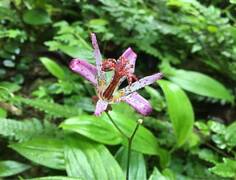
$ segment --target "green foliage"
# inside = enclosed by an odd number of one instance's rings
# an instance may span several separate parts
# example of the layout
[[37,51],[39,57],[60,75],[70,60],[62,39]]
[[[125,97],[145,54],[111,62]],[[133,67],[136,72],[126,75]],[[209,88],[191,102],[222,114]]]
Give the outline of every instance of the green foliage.
[[170,117],[170,119],[173,125],[177,140],[177,146],[182,146],[189,136],[192,130],[194,121],[194,114],[191,103],[190,102],[184,91],[178,86],[170,82],[162,80],[158,81],[165,95],[167,103],[168,109],[168,113]]
[[51,22],[51,20],[49,16],[45,10],[41,9],[32,9],[27,11],[26,11],[23,16],[23,19],[25,23],[32,25],[41,25],[46,24]]
[[44,136],[40,137],[34,138],[26,142],[20,143],[11,144],[10,147],[11,148],[23,156],[32,161],[50,168],[62,170],[65,169],[65,165],[63,151],[63,145],[62,140],[51,138],[45,137],[47,136]]
[[153,180],[157,179],[164,180],[173,180],[175,179],[172,174],[168,169],[164,170],[162,174],[155,166],[153,170],[153,171],[148,180]]
[[197,94],[200,95],[218,99],[226,101],[233,102],[233,97],[229,92],[221,83],[206,75],[196,72],[193,71],[177,70],[172,69],[169,76],[167,76],[170,80],[177,84],[181,87],[186,90]]
[[[70,71],[68,66],[72,58],[78,58],[95,64],[92,46],[90,42],[90,32],[96,33],[102,57],[118,59],[127,47],[131,47],[138,56],[134,74],[139,78],[161,71],[164,75],[163,80],[152,86],[138,92],[149,101],[153,109],[152,115],[145,117],[140,116],[124,103],[114,104],[109,112],[113,120],[127,136],[131,135],[139,119],[143,120],[132,143],[132,151],[130,173],[130,179],[144,179],[183,180],[202,179],[225,180],[236,177],[235,170],[236,125],[235,120],[236,44],[236,35],[235,0],[224,1],[184,0],[171,0],[153,1],[135,0],[131,1],[115,0],[84,1],[74,0],[23,0],[0,0],[0,160],[0,177],[12,179],[63,179],[125,179],[127,152],[127,140],[115,127],[104,112],[99,118],[93,115],[95,104],[92,97],[97,94],[95,88],[79,75]],[[24,171],[30,167],[31,171]],[[126,81],[120,85],[125,86]]]
[[79,23],[76,23],[70,26],[67,22],[63,21],[54,24],[54,27],[58,29],[57,33],[53,38],[53,40],[45,42],[45,46],[46,44],[48,46],[50,51],[55,51],[59,50],[68,55],[74,58],[80,57],[82,59],[93,60],[92,48],[90,46],[84,39],[84,37],[86,37],[90,34],[85,33],[83,29],[81,27]]
[[66,137],[65,141],[66,141],[65,149],[66,169],[68,175],[74,177],[80,177],[83,179],[99,179],[103,180],[118,179],[122,180],[124,177],[120,168],[114,158],[110,153],[103,145],[99,144],[96,143],[83,138],[78,138],[80,139],[78,142],[77,138],[73,137]]
[[64,71],[63,70],[59,65],[48,58],[44,57],[40,58],[41,61],[48,71],[53,75],[59,79],[63,80],[64,79],[65,79]]
[[35,99],[29,99],[20,97],[16,97],[15,99],[20,102],[33,107],[48,114],[49,115],[56,117],[67,117],[76,116],[81,113],[80,109],[74,108],[75,107],[70,107],[65,105],[61,105],[56,103],[45,101],[47,100]]
[[[133,142],[132,149],[145,154],[158,155],[160,155],[160,151],[161,151],[156,138],[149,130],[144,127],[140,126],[134,138]],[[126,135],[126,136],[130,136],[133,132],[136,126],[136,122],[128,116],[121,112],[119,112],[114,108],[116,108],[114,105],[113,111],[110,113],[112,117],[115,122]],[[102,119],[109,123],[111,123],[107,116],[103,114]],[[124,140],[122,143],[125,145],[127,145],[127,140]],[[132,114],[128,114],[131,115],[132,118]],[[133,118],[135,116],[134,114]]]
[[[81,116],[68,119],[61,124],[60,127],[61,127],[65,130],[72,131],[76,132],[86,137],[98,142],[111,145],[120,144],[122,140],[122,136],[121,138],[120,135],[114,127],[110,124],[105,121],[104,121],[99,118],[94,117],[96,116],[87,115],[83,115]],[[104,136],[104,134],[109,134],[109,136]]]
[[13,161],[0,161],[0,177],[5,177],[10,176],[21,173],[22,172],[30,168],[31,167],[27,165],[19,162]]
[[232,178],[236,176],[236,161],[231,159],[225,158],[223,160],[224,162],[223,163],[219,163],[214,166],[214,167],[210,169],[210,171],[220,176],[225,177],[230,177]]
[[76,178],[64,176],[51,176],[47,177],[41,177],[30,179],[28,180],[84,180],[77,177]]
[[[135,179],[146,180],[146,170],[145,161],[143,155],[143,154],[133,151],[131,151],[130,166],[132,167],[129,169],[130,177],[131,179]],[[127,152],[128,154],[127,148],[121,147],[117,152],[115,156],[122,169],[125,175],[127,168]]]
[[36,119],[20,121],[9,119],[1,118],[0,121],[0,135],[7,138],[14,139],[21,142],[21,141],[25,141],[35,136],[46,133],[46,130],[44,126],[40,121]]

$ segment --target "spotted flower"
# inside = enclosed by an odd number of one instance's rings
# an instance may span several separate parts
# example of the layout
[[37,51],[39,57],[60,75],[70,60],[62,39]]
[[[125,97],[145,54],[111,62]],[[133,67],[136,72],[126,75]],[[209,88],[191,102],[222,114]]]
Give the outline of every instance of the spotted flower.
[[[92,43],[94,50],[94,56],[96,60],[96,66],[90,64],[86,61],[78,58],[72,60],[70,64],[70,68],[75,72],[79,74],[89,81],[95,86],[98,98],[94,115],[99,115],[107,109],[108,105],[114,103],[118,103],[122,101],[127,103],[131,106],[138,112],[143,115],[148,115],[152,112],[152,108],[149,102],[143,97],[136,92],[138,90],[144,87],[153,83],[162,77],[162,73],[157,73],[143,78],[138,80],[134,74],[136,60],[137,56],[135,52],[130,48],[129,48],[122,54],[118,60],[113,59],[109,59],[103,60],[99,48],[96,38],[95,34],[93,32],[91,35]],[[126,78],[128,82],[128,86],[120,89],[118,89],[120,85]],[[112,78],[109,82],[106,76],[107,71],[111,71],[114,73]]]

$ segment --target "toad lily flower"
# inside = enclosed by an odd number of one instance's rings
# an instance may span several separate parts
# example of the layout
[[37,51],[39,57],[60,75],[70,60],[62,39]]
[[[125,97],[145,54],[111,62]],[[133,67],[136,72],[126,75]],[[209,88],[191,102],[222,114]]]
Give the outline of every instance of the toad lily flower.
[[[92,43],[94,50],[94,56],[96,60],[96,66],[90,64],[85,60],[79,59],[73,59],[70,64],[70,68],[75,72],[79,74],[92,83],[96,88],[97,94],[99,99],[97,102],[95,112],[94,114],[98,116],[108,108],[108,104],[117,103],[122,101],[127,103],[131,106],[138,112],[143,115],[148,115],[152,112],[152,108],[149,102],[135,91],[139,90],[144,87],[153,83],[162,77],[162,73],[157,73],[153,75],[145,77],[139,80],[137,80],[136,76],[133,74],[135,69],[135,64],[137,56],[135,52],[130,48],[125,51],[118,60],[112,59],[103,60],[98,45],[95,34],[91,34]],[[113,71],[114,75],[109,83],[106,75],[106,71]],[[128,86],[119,90],[117,89],[120,85],[126,78],[128,81]]]

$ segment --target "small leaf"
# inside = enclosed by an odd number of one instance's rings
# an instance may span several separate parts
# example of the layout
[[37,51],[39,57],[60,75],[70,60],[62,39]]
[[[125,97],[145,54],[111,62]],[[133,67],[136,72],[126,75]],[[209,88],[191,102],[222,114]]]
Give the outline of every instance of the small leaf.
[[41,57],[43,58],[40,58],[40,60],[46,68],[51,74],[57,78],[62,80],[65,79],[65,75],[63,69],[56,63],[52,60],[48,58],[45,57]]
[[198,151],[198,154],[199,158],[212,163],[215,164],[218,162],[219,157],[214,153],[210,150],[208,149],[202,149]]
[[199,94],[200,95],[209,97],[223,100],[231,102],[233,101],[233,97],[229,92],[224,86],[224,85],[219,82],[216,80],[208,76],[198,72],[181,70],[174,70],[174,73],[171,73],[171,74],[168,78],[172,81],[177,84],[182,88],[193,93]]
[[10,176],[21,173],[22,172],[30,168],[30,166],[19,162],[13,161],[7,160],[9,161],[0,161],[0,177],[5,177]]
[[169,116],[173,126],[177,139],[177,146],[179,146],[183,145],[189,136],[192,130],[194,121],[194,114],[192,106],[190,102],[190,101],[185,93],[179,86],[168,81],[163,80],[159,80],[158,82],[162,89],[165,95],[167,103],[168,111]]
[[210,171],[215,174],[222,177],[227,177],[232,178],[236,176],[236,161],[231,159],[225,158],[223,158],[223,163],[219,163],[215,166],[212,168],[210,168]]
[[113,145],[121,143],[122,139],[119,134],[113,126],[105,121],[101,120],[100,118],[93,115],[81,115],[81,116],[68,119],[60,125],[64,130],[68,130],[76,132],[93,140],[101,143]]
[[[130,162],[129,175],[130,179],[144,180],[148,179],[146,177],[146,167],[144,158],[143,154],[139,153],[135,151],[131,151]],[[124,147],[121,147],[116,154],[116,158],[122,169],[124,173],[125,175],[126,173],[127,167],[127,163],[128,149]]]
[[42,9],[31,9],[33,10],[29,10],[24,13],[23,18],[24,22],[31,25],[42,25],[50,23],[51,21],[50,17],[46,11]]
[[50,168],[62,170],[65,169],[63,153],[63,145],[62,140],[54,139],[46,137],[38,137],[26,142],[21,143],[11,144],[10,147],[26,158],[34,162]]
[[86,180],[92,179],[101,180],[121,180],[125,178],[117,162],[106,148],[105,146],[96,143],[88,139],[81,136],[67,136],[65,146],[65,154],[66,170],[68,175],[74,177],[79,177]]

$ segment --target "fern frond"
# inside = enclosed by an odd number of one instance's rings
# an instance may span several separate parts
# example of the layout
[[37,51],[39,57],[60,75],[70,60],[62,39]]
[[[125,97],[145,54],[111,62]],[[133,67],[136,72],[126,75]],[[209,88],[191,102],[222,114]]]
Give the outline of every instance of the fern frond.
[[44,112],[49,115],[56,117],[62,117],[67,118],[81,114],[81,110],[77,108],[64,105],[56,104],[58,103],[50,102],[45,100],[37,99],[31,99],[20,97],[14,97],[18,100],[17,101],[33,107],[36,109],[37,109]]
[[36,119],[20,121],[9,119],[0,118],[0,136],[6,137],[7,138],[14,139],[18,141],[25,141],[36,135],[43,134],[44,130],[44,126],[43,125],[40,121]]

